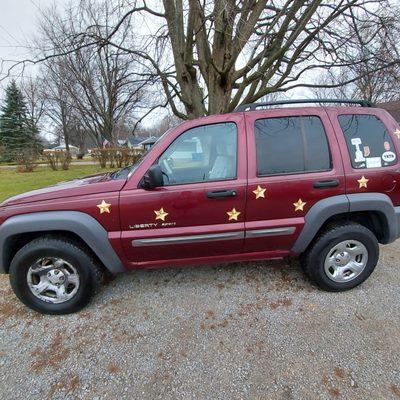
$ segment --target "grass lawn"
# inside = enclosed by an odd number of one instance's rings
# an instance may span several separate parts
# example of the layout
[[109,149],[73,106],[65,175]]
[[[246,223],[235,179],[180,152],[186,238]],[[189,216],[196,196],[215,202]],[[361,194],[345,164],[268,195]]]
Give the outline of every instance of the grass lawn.
[[11,196],[31,190],[40,188],[64,181],[71,180],[75,178],[83,177],[89,175],[109,171],[106,169],[102,169],[97,165],[71,165],[69,171],[53,171],[47,167],[38,167],[33,173],[19,173],[14,169],[0,169],[0,202]]

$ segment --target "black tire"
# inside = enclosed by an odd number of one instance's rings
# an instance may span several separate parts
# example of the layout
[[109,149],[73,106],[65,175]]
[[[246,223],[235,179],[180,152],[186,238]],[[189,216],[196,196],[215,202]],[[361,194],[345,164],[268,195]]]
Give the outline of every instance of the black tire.
[[[103,280],[103,275],[102,271],[88,251],[78,243],[73,241],[56,237],[45,236],[34,240],[27,244],[18,251],[11,262],[9,274],[12,288],[17,297],[28,307],[42,314],[54,314],[59,315],[73,313],[79,311],[89,303],[96,290]],[[50,257],[61,258],[72,265],[78,273],[80,281],[78,289],[73,297],[61,303],[49,303],[35,296],[32,292],[28,285],[27,276],[30,267],[40,259]]]
[[[329,227],[316,238],[305,254],[301,256],[302,265],[306,273],[313,282],[320,288],[324,290],[336,292],[349,290],[359,285],[369,277],[375,268],[379,258],[379,247],[378,242],[375,236],[370,230],[363,226],[356,223],[348,222],[347,223],[332,225]],[[325,260],[329,252],[338,244],[347,240],[355,240],[362,243],[366,248],[368,252],[368,260],[362,272],[352,280],[345,282],[337,282],[331,279],[326,272],[324,266]]]

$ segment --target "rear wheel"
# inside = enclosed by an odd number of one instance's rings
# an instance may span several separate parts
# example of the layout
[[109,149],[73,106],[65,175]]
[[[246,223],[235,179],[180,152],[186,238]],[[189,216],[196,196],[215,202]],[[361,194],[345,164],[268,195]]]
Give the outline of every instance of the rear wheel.
[[97,286],[102,280],[102,272],[88,252],[78,244],[61,238],[43,237],[30,242],[17,252],[10,266],[10,280],[12,288],[19,299],[26,305],[34,310],[44,314],[68,314],[82,309],[91,299]]
[[343,291],[351,289],[357,286],[366,280],[373,271],[378,261],[379,255],[379,248],[377,240],[374,234],[368,229],[361,225],[354,223],[347,223],[332,226],[319,236],[314,242],[303,258],[303,265],[306,272],[313,282],[317,284],[322,289],[330,291]]

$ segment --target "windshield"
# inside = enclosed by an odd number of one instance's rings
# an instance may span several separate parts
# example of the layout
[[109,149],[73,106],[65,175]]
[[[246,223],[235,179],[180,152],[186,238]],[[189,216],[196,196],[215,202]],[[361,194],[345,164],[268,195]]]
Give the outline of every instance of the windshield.
[[109,174],[112,179],[128,179],[131,173],[133,173],[143,161],[149,153],[152,148],[158,143],[170,132],[172,128],[170,128],[159,137],[152,146],[142,153],[140,157],[135,164],[130,165]]

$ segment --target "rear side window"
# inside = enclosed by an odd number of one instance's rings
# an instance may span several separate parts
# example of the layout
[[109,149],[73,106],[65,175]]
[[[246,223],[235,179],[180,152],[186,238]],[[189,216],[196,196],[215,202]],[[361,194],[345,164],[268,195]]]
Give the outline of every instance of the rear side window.
[[393,143],[389,133],[380,119],[373,115],[341,115],[337,118],[344,134],[353,168],[373,168],[389,166],[396,164],[396,155]]
[[325,171],[331,169],[331,160],[329,148],[324,128],[322,123],[319,117],[311,116],[300,116],[298,117],[287,117],[260,119],[255,122],[255,132],[257,163],[257,176],[263,176],[268,175]]

